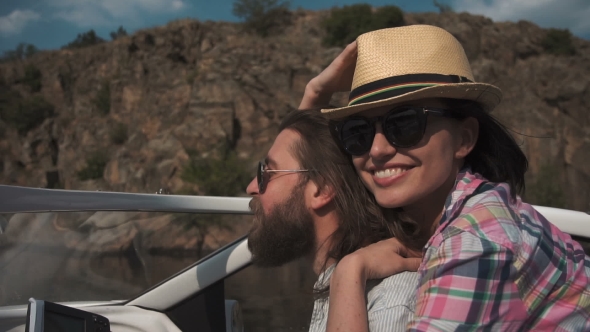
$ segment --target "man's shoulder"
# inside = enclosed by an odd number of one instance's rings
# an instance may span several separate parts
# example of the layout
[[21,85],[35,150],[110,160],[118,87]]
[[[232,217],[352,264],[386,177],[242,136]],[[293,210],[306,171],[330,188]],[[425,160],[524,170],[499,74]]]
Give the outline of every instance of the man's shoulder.
[[417,272],[402,272],[383,279],[379,281],[375,280],[368,283],[367,303],[369,312],[400,306],[405,306],[409,307],[413,310],[415,306],[416,292],[420,277]]
[[381,286],[390,290],[393,289],[406,288],[408,284],[417,284],[420,278],[419,273],[415,272],[411,272],[405,271],[388,277],[383,279],[379,284],[380,288]]

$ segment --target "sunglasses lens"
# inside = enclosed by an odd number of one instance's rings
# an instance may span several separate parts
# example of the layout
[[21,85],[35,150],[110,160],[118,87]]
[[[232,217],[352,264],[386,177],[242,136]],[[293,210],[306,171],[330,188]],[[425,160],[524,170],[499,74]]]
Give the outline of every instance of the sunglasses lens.
[[[425,122],[425,114],[422,109],[414,108],[404,108],[395,110],[384,118],[381,125],[385,136],[391,144],[397,147],[410,147],[418,143],[422,138]],[[340,141],[347,152],[353,155],[362,155],[368,152],[371,148],[375,134],[375,128],[373,123],[367,119],[361,118],[352,118],[341,123],[339,130],[339,135]]]
[[421,110],[410,108],[393,113],[387,116],[383,121],[382,126],[385,137],[394,145],[400,147],[409,147],[415,145],[421,140],[423,132],[423,122],[421,116],[423,113]]
[[264,193],[266,184],[264,180],[264,164],[261,162],[259,162],[257,173],[257,178],[259,194],[260,194]]
[[370,150],[375,132],[374,131],[374,126],[365,119],[359,119],[349,119],[342,124],[340,131],[340,140],[345,150],[353,155],[362,155]]

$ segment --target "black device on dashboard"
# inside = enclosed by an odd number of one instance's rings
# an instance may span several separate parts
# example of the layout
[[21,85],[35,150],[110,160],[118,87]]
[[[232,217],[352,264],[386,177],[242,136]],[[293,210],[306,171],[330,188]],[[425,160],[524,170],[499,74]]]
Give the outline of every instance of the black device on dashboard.
[[25,332],[110,332],[110,325],[109,321],[106,317],[74,308],[46,301],[30,298],[27,310],[27,316]]

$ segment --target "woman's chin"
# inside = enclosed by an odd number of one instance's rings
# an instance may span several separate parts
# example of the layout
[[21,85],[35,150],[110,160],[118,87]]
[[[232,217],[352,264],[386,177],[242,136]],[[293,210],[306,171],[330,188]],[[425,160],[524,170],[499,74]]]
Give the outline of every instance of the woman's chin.
[[392,200],[391,197],[383,197],[381,198],[376,195],[376,200],[379,205],[380,206],[384,208],[396,208],[405,206],[404,202],[401,202],[396,200]]

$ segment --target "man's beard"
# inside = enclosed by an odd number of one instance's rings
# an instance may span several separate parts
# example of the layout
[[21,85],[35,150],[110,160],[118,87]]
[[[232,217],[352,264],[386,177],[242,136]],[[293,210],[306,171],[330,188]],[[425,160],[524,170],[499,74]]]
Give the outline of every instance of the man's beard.
[[315,248],[315,231],[312,216],[306,208],[304,200],[304,186],[299,185],[285,201],[274,206],[267,216],[264,212],[259,197],[254,197],[250,203],[250,207],[254,214],[254,222],[248,237],[248,246],[253,256],[253,262],[258,265],[269,267],[279,266],[312,253]]

